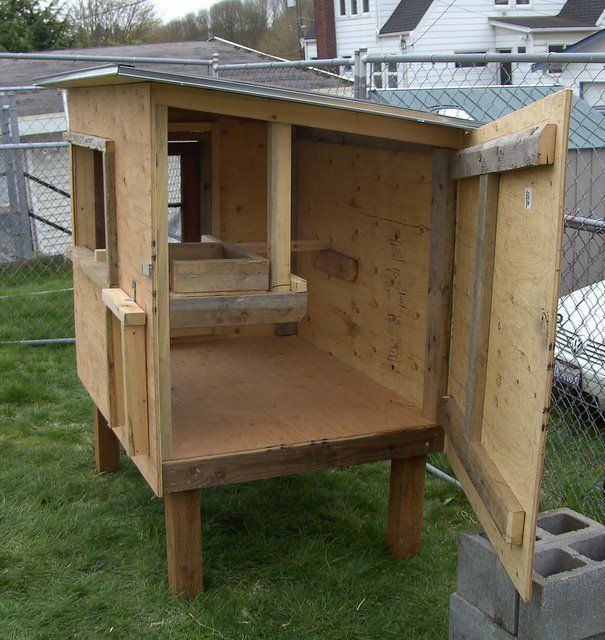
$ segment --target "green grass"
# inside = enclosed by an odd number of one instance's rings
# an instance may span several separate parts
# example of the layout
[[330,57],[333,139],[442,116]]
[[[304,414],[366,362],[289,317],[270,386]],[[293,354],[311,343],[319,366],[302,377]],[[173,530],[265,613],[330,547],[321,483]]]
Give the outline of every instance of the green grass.
[[0,382],[0,638],[9,639],[123,638],[308,639],[389,638],[422,640],[447,638],[448,597],[455,590],[456,532],[474,526],[470,510],[462,492],[440,480],[428,478],[422,553],[413,560],[398,562],[387,553],[384,545],[388,476],[386,463],[205,490],[202,495],[205,594],[190,602],[174,600],[167,588],[162,500],[156,498],[131,463],[124,458],[121,471],[100,476],[94,472],[91,420],[92,406],[75,375],[73,347],[0,347]]
[[59,257],[46,257],[40,256],[26,262],[19,268],[14,268],[10,265],[0,271],[0,341],[74,337],[73,321],[73,302],[71,265],[67,260]]

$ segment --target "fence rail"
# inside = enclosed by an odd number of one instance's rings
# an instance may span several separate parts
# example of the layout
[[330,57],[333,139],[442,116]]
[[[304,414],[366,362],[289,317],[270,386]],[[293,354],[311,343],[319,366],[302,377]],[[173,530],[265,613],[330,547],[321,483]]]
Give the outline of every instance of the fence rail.
[[[168,65],[196,68],[189,72],[349,97],[467,119],[482,123],[501,117],[566,86],[573,87],[574,96],[569,145],[564,238],[556,359],[579,371],[579,382],[574,388],[558,383],[553,388],[552,424],[548,444],[542,499],[544,508],[567,505],[605,521],[605,247],[605,54],[554,53],[535,54],[375,55],[359,49],[353,57],[289,62],[280,60],[243,64],[222,64],[217,53],[210,60],[31,53],[25,54],[0,53],[0,58],[14,59],[17,65],[23,60]],[[42,343],[73,341],[73,294],[69,267],[63,255],[71,240],[69,165],[66,146],[60,137],[68,118],[50,114],[20,117],[19,106],[47,89],[26,85],[0,88],[0,342]],[[169,234],[178,237],[181,195],[179,158],[169,160]],[[434,458],[432,463],[447,471],[444,459]]]

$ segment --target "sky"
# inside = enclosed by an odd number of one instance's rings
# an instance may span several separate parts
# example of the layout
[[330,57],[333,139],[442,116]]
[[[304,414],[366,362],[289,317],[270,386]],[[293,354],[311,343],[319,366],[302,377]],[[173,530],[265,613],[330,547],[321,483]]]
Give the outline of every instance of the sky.
[[190,12],[196,12],[200,9],[207,8],[217,0],[155,0],[155,5],[159,16],[163,21],[167,21],[177,17],[180,17]]

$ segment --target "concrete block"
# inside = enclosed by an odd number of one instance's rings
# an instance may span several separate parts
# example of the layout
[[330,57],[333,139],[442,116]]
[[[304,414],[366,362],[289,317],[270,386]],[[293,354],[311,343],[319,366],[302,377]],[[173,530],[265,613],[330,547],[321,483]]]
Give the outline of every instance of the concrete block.
[[536,551],[542,545],[556,542],[562,544],[566,544],[567,540],[578,539],[578,537],[590,537],[601,531],[605,531],[605,526],[583,515],[568,508],[560,508],[540,513],[537,520],[536,543]]
[[514,636],[517,632],[519,597],[511,581],[503,567],[493,547],[482,529],[460,533],[459,537],[457,575],[457,594],[492,619],[495,623]]
[[515,636],[509,633],[482,611],[467,601],[455,592],[451,597],[450,602],[449,635],[449,640],[515,640]]
[[518,640],[582,640],[605,637],[605,529],[594,527],[592,537],[581,530],[574,536],[567,532],[561,541],[541,545],[536,551],[531,602],[520,602],[518,624]]

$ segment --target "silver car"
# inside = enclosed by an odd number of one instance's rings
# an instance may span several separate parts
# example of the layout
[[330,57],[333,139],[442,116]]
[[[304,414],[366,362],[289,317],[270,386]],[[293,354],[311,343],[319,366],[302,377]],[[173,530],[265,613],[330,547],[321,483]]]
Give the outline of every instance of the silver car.
[[596,405],[601,413],[605,413],[605,279],[563,296],[559,299],[557,332],[555,351],[554,378],[555,385],[567,391],[589,400],[590,404]]

